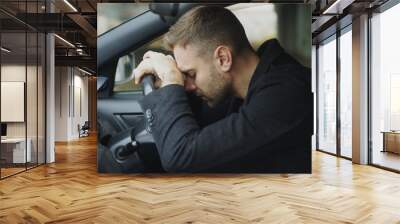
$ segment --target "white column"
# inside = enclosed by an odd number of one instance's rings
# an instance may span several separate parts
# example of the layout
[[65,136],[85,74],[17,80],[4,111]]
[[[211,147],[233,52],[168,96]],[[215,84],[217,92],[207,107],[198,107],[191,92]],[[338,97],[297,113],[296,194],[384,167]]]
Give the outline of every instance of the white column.
[[[54,143],[55,127],[55,47],[54,34],[50,33],[46,35],[46,97],[46,163],[50,163],[55,162],[55,147]],[[47,12],[54,12],[54,7],[51,3],[51,1],[47,1],[46,7],[48,8]]]
[[352,104],[352,159],[354,163],[361,164],[368,164],[368,38],[368,16],[365,14],[353,19],[352,30],[353,31],[352,38],[352,70],[353,74],[352,85],[352,93],[353,97]]

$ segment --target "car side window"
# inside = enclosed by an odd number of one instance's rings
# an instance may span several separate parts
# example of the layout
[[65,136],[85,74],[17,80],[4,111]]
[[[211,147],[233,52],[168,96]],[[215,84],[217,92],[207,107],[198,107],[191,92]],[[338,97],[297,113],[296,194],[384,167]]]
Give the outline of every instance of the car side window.
[[113,92],[138,92],[142,91],[142,86],[134,84],[134,81],[132,73],[135,68],[139,65],[142,60],[145,53],[150,50],[160,52],[166,54],[171,54],[162,47],[162,40],[163,36],[161,36],[145,44],[139,48],[132,52],[120,58],[119,59],[114,79],[114,83]]

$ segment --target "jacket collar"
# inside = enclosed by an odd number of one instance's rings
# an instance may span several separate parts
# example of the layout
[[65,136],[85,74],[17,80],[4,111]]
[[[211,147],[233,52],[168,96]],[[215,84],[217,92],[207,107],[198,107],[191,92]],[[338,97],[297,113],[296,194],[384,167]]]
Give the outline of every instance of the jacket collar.
[[260,58],[260,60],[250,81],[248,95],[249,95],[255,84],[258,79],[267,73],[271,65],[275,60],[278,56],[284,52],[283,48],[280,45],[278,40],[276,39],[272,39],[266,41],[258,48],[257,53]]
[[268,71],[270,67],[270,66],[280,54],[284,52],[283,48],[280,45],[277,39],[273,39],[265,41],[262,45],[261,45],[257,51],[258,56],[260,57],[260,61],[256,68],[256,69],[253,76],[258,76]]

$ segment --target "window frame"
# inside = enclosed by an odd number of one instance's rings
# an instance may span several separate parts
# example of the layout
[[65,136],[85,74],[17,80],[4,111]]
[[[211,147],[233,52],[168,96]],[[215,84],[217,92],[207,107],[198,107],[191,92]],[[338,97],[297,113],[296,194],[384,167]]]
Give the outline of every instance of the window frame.
[[[341,101],[340,97],[341,93],[340,88],[341,81],[340,76],[341,76],[340,59],[341,61],[340,52],[340,37],[348,32],[352,32],[352,22],[350,22],[339,29],[335,32],[323,39],[318,41],[315,45],[316,47],[316,73],[315,71],[316,79],[316,124],[316,151],[322,152],[328,154],[351,161],[352,158],[342,155],[341,150],[341,128],[340,107]],[[336,152],[334,153],[328,151],[320,148],[319,136],[320,132],[319,127],[319,114],[320,110],[319,99],[320,95],[319,90],[320,81],[319,66],[320,57],[319,52],[319,48],[321,44],[326,44],[331,41],[336,41]],[[345,17],[343,20],[349,19]],[[337,22],[340,23],[341,19]]]

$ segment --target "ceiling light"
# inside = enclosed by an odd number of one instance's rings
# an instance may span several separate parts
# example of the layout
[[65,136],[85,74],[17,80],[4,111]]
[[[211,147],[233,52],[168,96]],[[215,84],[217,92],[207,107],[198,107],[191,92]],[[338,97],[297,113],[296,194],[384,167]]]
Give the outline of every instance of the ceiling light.
[[75,48],[75,45],[74,45],[65,39],[60,36],[56,34],[54,34],[57,38],[61,40],[68,45],[74,48]]
[[326,8],[322,14],[339,14],[343,13],[343,9],[344,9],[354,2],[356,0],[337,0],[331,4],[327,9]]
[[1,50],[7,53],[10,53],[12,51],[6,48],[2,47],[1,47]]
[[341,0],[337,0],[326,9],[324,11],[322,14],[326,14],[331,13],[331,10],[335,8],[340,1]]
[[78,71],[79,70],[84,73],[89,75],[89,76],[93,75],[87,71],[82,69],[78,67]]
[[64,0],[64,1],[73,11],[78,12],[78,10],[69,2],[67,1],[69,0]]
[[77,47],[76,51],[78,54],[79,55],[86,55],[86,53],[82,50],[84,49],[78,48]]

